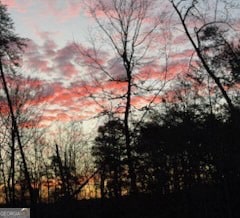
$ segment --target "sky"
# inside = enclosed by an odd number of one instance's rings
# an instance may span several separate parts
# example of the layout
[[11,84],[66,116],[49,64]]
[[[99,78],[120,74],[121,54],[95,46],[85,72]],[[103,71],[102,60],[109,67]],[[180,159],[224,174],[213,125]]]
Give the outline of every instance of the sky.
[[[43,116],[44,125],[49,125],[54,122],[61,121],[65,122],[73,120],[84,121],[96,115],[96,111],[103,109],[95,102],[93,98],[88,98],[89,92],[94,93],[100,92],[102,87],[90,85],[88,77],[93,73],[90,69],[81,65],[83,63],[88,64],[90,59],[80,57],[76,49],[76,42],[81,46],[85,46],[90,32],[94,30],[94,22],[84,8],[82,1],[78,0],[1,0],[3,4],[7,5],[11,16],[15,24],[16,32],[19,36],[24,37],[29,39],[27,48],[24,53],[22,71],[25,76],[29,76],[37,79],[38,84],[44,88],[42,96],[36,104],[45,105]],[[168,32],[169,22],[163,18],[161,30],[156,34],[155,41],[155,46],[162,44],[162,47],[155,51],[159,59],[143,66],[138,70],[139,78],[153,82],[163,79],[164,76],[166,56],[161,56],[165,48],[168,54],[168,58],[172,60],[168,65],[168,72],[167,76],[170,81],[188,68],[189,59],[193,53],[189,43],[179,27],[173,21],[174,32]],[[110,70],[113,75],[117,73],[120,77],[122,68],[118,59],[113,57],[108,60],[108,64],[112,66]],[[123,84],[110,81],[101,85],[110,92],[123,92],[122,88]],[[144,98],[137,96],[131,101],[137,106],[151,100],[151,95]],[[108,58],[108,54],[101,52],[99,60],[104,61]],[[157,103],[161,103],[161,98],[155,98]],[[103,99],[101,103],[107,102]],[[165,6],[162,3],[161,7]],[[166,43],[169,46],[165,47]],[[161,84],[156,85],[161,86]]]
[[[89,81],[86,76],[90,72],[77,64],[79,56],[76,52],[75,42],[79,43],[84,46],[89,37],[89,32],[94,31],[94,25],[93,21],[86,12],[81,1],[75,0],[2,0],[2,3],[8,6],[8,10],[15,25],[16,32],[20,37],[29,38],[28,44],[23,57],[22,73],[26,76],[30,76],[32,78],[36,78],[39,84],[44,87],[43,96],[35,103],[39,105],[44,104],[45,106],[42,118],[45,125],[49,125],[57,121],[68,121],[75,120],[84,121],[96,115],[96,111],[102,110],[94,100],[87,97],[90,92],[97,93],[100,89],[91,85],[86,85]],[[118,59],[114,59],[109,59],[112,64],[111,72],[114,73],[122,70],[122,67]],[[121,90],[122,84],[110,83],[104,85],[109,92],[113,90]],[[152,69],[153,73],[157,74],[154,68],[145,66],[146,70]],[[133,102],[145,101],[137,97]],[[145,78],[150,77],[146,73]],[[85,58],[84,62],[89,62]]]
[[[84,12],[81,3],[77,0],[23,0],[2,0],[3,4],[7,5],[10,15],[14,22],[16,32],[20,37],[29,38],[28,44],[23,57],[23,65],[21,71],[25,76],[29,76],[37,79],[41,86],[44,86],[43,97],[37,101],[38,104],[45,104],[44,111],[42,118],[46,126],[55,121],[83,120],[89,118],[88,114],[96,108],[88,100],[84,99],[84,95],[85,89],[78,84],[78,81],[81,81],[81,67],[73,63],[76,56],[73,42],[81,40],[83,43],[89,30],[89,21],[86,23],[86,16],[83,16]],[[81,114],[80,109],[84,103],[89,105],[88,109],[81,109],[86,112]]]

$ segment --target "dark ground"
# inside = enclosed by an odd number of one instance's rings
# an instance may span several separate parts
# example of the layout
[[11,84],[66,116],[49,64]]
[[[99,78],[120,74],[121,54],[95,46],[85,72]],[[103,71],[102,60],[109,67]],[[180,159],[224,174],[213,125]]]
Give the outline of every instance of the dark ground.
[[99,199],[84,200],[78,201],[64,201],[53,204],[39,204],[34,207],[31,207],[31,218],[55,218],[53,217],[62,218],[240,218],[240,195],[239,188],[236,192],[236,188],[227,190],[227,193],[222,185],[214,186],[206,186],[196,187],[183,192],[173,193],[165,196],[142,194],[124,197],[117,199],[107,199],[103,200]]
[[46,205],[46,204],[37,205],[35,208],[31,208],[31,217],[44,218],[51,218],[55,217],[62,218],[116,218],[240,218],[240,192],[234,189],[234,192],[224,190],[222,185],[210,187],[208,186],[195,187],[190,190],[160,197],[156,194],[156,196],[144,194],[146,195],[141,194],[134,196],[123,197],[119,199],[109,199],[103,200],[99,199],[65,202],[58,202],[60,203]]

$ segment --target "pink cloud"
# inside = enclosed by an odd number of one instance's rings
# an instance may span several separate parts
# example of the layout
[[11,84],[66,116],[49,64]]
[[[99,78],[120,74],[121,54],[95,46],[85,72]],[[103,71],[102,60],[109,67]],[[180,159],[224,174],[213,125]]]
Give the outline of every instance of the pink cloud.
[[101,65],[103,66],[105,65],[109,54],[106,52],[102,50],[98,49],[95,50],[92,48],[87,47],[82,44],[78,43],[72,43],[71,45],[71,49],[75,52],[76,56],[75,57],[75,62],[85,66],[90,67],[87,69],[94,69],[92,68],[98,69],[100,64]]
[[138,80],[142,81],[146,81],[150,79],[159,79],[161,78],[161,74],[163,74],[163,73],[160,68],[155,67],[157,66],[147,65],[140,69],[139,73],[137,74],[136,81]]
[[44,41],[49,41],[47,40],[52,41],[53,41],[54,38],[60,35],[60,32],[56,31],[52,32],[53,31],[49,32],[51,31],[39,31],[39,29],[36,29],[35,25],[33,28],[35,33],[38,37]]
[[30,59],[29,60],[30,65],[29,63],[29,65],[30,69],[34,69],[38,71],[45,72],[49,72],[53,69],[49,66],[49,62],[46,60],[42,60],[38,58],[40,57],[34,57]]
[[[100,87],[92,81],[71,83],[69,87],[65,87],[60,83],[53,83],[45,84],[46,88],[45,91],[41,97],[37,102],[33,102],[33,104],[40,104],[45,103],[57,108],[58,109],[45,111],[45,116],[43,120],[45,119],[45,124],[50,123],[56,120],[69,121],[73,119],[83,119],[91,117],[105,110],[110,110],[111,104],[107,98],[101,98],[97,99],[98,105],[94,99],[89,96],[97,96],[103,91],[116,97],[126,93],[126,83],[122,82],[110,81],[100,81]],[[74,44],[69,44],[59,49],[54,42],[54,41],[48,38],[45,41],[42,46],[40,46],[33,42],[30,43],[29,52],[36,51],[29,60],[33,65],[34,64],[46,73],[49,62],[52,62],[52,71],[61,73],[60,75],[68,78],[79,73],[77,67],[74,63],[79,57],[74,50],[76,48]],[[159,67],[157,63],[143,67],[136,76],[135,83],[139,80],[157,80],[161,81],[165,75],[164,71]],[[149,94],[149,96],[133,96],[132,102],[135,107],[141,107],[147,104],[154,99],[154,103],[162,103],[162,96],[158,97]],[[187,66],[184,61],[178,61],[168,66],[169,70],[167,74],[167,79],[170,80],[176,78],[176,74],[185,72]],[[176,55],[170,58],[179,59],[186,57],[184,56],[190,54],[190,50],[186,50],[180,56]],[[113,110],[117,110],[120,114],[121,111],[117,105]],[[119,106],[123,103],[119,100]],[[115,70],[119,69],[117,64]],[[120,75],[118,71],[115,76]]]
[[45,4],[44,11],[41,11],[45,14],[50,14],[55,17],[57,17],[58,21],[64,22],[78,16],[80,13],[82,9],[82,4],[78,1],[73,0],[63,1],[56,0],[53,0],[49,1],[40,1]]
[[2,4],[7,5],[8,7],[13,9],[16,10],[21,13],[25,13],[30,5],[32,4],[32,2],[28,0],[19,0],[21,1],[17,0],[1,0]]
[[[49,73],[52,70],[49,56],[47,56],[44,54],[43,53],[42,47],[35,43],[34,41],[30,40],[29,40],[27,44],[27,46],[25,50],[23,64],[26,67],[30,70],[35,70],[39,72]],[[48,49],[48,53],[50,53],[49,51]]]
[[57,120],[66,121],[71,121],[71,118],[67,113],[61,112],[57,114],[56,118]]
[[79,72],[76,68],[72,63],[68,63],[62,66],[61,67],[61,71],[65,73],[63,74],[69,78],[75,75],[77,75],[78,71]]
[[77,64],[75,63],[76,55],[76,48],[75,48],[73,43],[69,44],[66,45],[66,46],[62,48],[57,50],[54,56],[52,62],[53,60],[54,67],[57,71],[61,73],[65,76],[69,78],[75,75],[79,72]]
[[[184,62],[184,60],[189,61],[191,60],[189,59],[195,60],[195,53],[193,49],[185,49],[187,50],[179,51],[175,53],[170,54],[169,57],[172,59],[170,60],[175,62],[177,61]],[[180,62],[179,64],[181,64]]]
[[1,3],[8,6],[9,7],[16,7],[17,5],[17,4],[16,0],[1,0]]
[[[46,109],[43,117],[43,121],[46,125],[54,121],[58,120],[65,121],[69,121],[75,119],[83,119],[91,117],[98,113],[102,112],[103,109],[108,107],[109,103],[107,99],[98,100],[99,106],[96,104],[95,100],[89,97],[89,93],[84,90],[89,89],[94,95],[102,89],[95,87],[88,87],[81,85],[77,86],[77,84],[73,84],[73,86],[67,88],[63,86],[59,83],[53,83],[49,85],[49,90],[46,90],[46,94],[42,96],[42,98],[34,103],[32,104],[37,104],[46,103],[57,109]],[[105,89],[111,89],[117,91],[120,85],[111,81],[111,84],[106,84]],[[104,108],[100,107],[101,104]]]
[[76,50],[73,43],[69,43],[71,44],[68,44],[62,48],[60,49],[58,49],[57,53],[55,58],[56,62],[70,62],[68,61],[73,60],[76,52]]
[[162,102],[162,96],[149,95],[147,96],[134,96],[132,97],[132,101],[131,101],[133,106],[137,108],[141,108],[146,105],[147,105],[151,102],[152,103],[158,104]]
[[[121,107],[110,108],[111,104],[107,98],[103,99],[104,98],[97,99],[98,106],[93,98],[89,97],[91,94],[94,95],[103,91],[103,90],[113,94],[114,95],[119,95],[125,93],[126,89],[126,83],[120,82],[109,81],[103,83],[101,87],[95,87],[90,84],[77,83],[79,82],[73,83],[69,87],[65,87],[60,83],[41,84],[44,86],[46,86],[45,91],[42,95],[41,98],[36,101],[32,101],[32,105],[45,103],[55,109],[46,109],[42,118],[42,125],[46,126],[57,120],[65,122],[72,120],[77,120],[89,118],[94,116],[98,113],[108,110],[112,109],[114,111],[121,113],[122,111]],[[154,95],[150,94],[146,96],[133,96],[132,100],[132,104],[136,107],[140,108],[147,104],[154,99],[153,103],[161,103],[163,98],[168,100],[173,99],[173,95],[169,92],[168,95],[155,97]],[[154,69],[149,68],[144,70],[149,72],[152,71],[147,77],[150,78],[157,78],[161,72]],[[177,72],[184,70],[176,65],[171,66],[171,71],[174,76]],[[119,100],[119,106],[123,103]]]
[[29,7],[33,5],[34,4],[38,3],[43,5],[42,11],[39,13],[44,14],[49,14],[55,17],[57,17],[58,21],[64,22],[78,16],[80,13],[82,9],[82,5],[79,1],[73,0],[64,1],[54,0],[43,1],[39,0],[30,1],[28,0],[2,0],[1,2],[5,5],[9,6],[8,7],[18,11],[19,12],[24,13],[28,11]]
[[186,43],[189,43],[189,40],[188,40],[186,35],[183,33],[180,34],[174,37],[173,44],[176,45],[182,45]]
[[30,40],[28,41],[28,45],[25,51],[23,65],[30,70],[35,70],[41,73],[45,73],[45,78],[50,77],[57,74],[63,77],[71,78],[71,77],[76,75],[79,71],[78,67],[78,63],[76,63],[76,52],[74,49],[73,44],[68,44],[62,48],[58,48],[57,44],[48,36],[48,32],[46,39],[44,40],[43,45],[36,44],[34,41]]
[[52,57],[56,54],[57,44],[51,39],[47,39],[44,43],[42,47],[44,52],[47,57]]

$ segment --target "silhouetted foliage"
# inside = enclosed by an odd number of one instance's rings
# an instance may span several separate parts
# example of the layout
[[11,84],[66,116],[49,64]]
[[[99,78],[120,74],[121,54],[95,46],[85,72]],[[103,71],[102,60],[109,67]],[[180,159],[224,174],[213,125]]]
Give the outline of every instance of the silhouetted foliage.
[[[88,171],[82,176],[77,170],[78,163],[86,151],[79,152],[82,148],[80,141],[80,129],[74,128],[62,135],[58,132],[59,140],[51,151],[46,151],[52,154],[44,159],[42,147],[51,147],[44,141],[34,140],[36,160],[32,157],[26,158],[29,163],[34,162],[36,166],[31,167],[27,166],[22,142],[23,136],[20,137],[18,127],[20,118],[16,115],[21,112],[13,111],[14,103],[18,102],[19,95],[9,96],[9,87],[5,80],[5,69],[9,69],[3,61],[10,60],[12,66],[17,66],[21,49],[23,45],[22,39],[14,34],[13,24],[4,7],[0,4],[1,26],[0,41],[0,54],[1,76],[4,91],[7,97],[10,115],[6,120],[0,119],[2,123],[9,128],[2,128],[0,146],[0,170],[2,190],[5,195],[7,205],[13,206],[16,201],[20,201],[19,205],[28,205],[27,199],[30,195],[32,202],[37,202],[35,214],[39,217],[69,217],[69,213],[74,217],[134,217],[181,217],[185,218],[198,217],[238,218],[240,213],[239,205],[240,181],[239,110],[240,52],[239,44],[229,43],[226,39],[224,30],[215,22],[207,22],[203,18],[197,16],[199,12],[197,7],[200,1],[189,1],[189,5],[184,5],[187,1],[170,1],[178,15],[185,31],[195,50],[200,61],[196,61],[189,69],[182,78],[177,80],[171,88],[170,94],[162,96],[161,103],[154,108],[155,113],[150,113],[152,104],[141,109],[150,112],[145,123],[141,117],[136,125],[141,113],[130,119],[130,115],[133,109],[132,100],[135,95],[135,66],[145,55],[145,50],[149,49],[143,43],[153,31],[157,28],[158,24],[149,32],[142,31],[143,37],[139,43],[137,39],[141,31],[141,23],[145,21],[145,14],[151,2],[132,0],[125,4],[121,1],[115,0],[111,1],[117,14],[116,20],[103,0],[98,0],[97,9],[101,9],[109,17],[108,24],[97,16],[97,11],[91,11],[100,28],[104,31],[123,63],[124,71],[124,81],[106,74],[113,81],[125,83],[126,87],[125,94],[120,96],[121,101],[126,100],[123,104],[118,104],[118,109],[123,106],[123,113],[111,114],[111,119],[99,127],[96,137],[92,141],[91,153],[94,161],[90,158],[88,164],[79,166]],[[101,200],[78,201],[78,195],[88,183],[91,188],[95,186],[96,196],[101,195]],[[190,31],[187,21],[191,17],[203,22],[200,27]],[[41,204],[41,190],[43,182],[45,186],[47,203],[54,203],[47,205]],[[136,58],[139,54],[134,50],[140,45],[143,49],[143,54]],[[15,156],[16,148],[15,143],[19,145],[21,158]],[[115,38],[109,29],[109,24],[111,29],[117,31],[120,38]],[[9,144],[9,151],[2,152],[3,148],[2,143]],[[16,173],[14,166],[18,166],[19,172]],[[7,157],[8,163],[3,162]],[[87,194],[93,190],[88,189]],[[6,166],[11,166],[9,171]],[[6,143],[5,137],[9,137]],[[156,89],[157,94],[161,93]],[[29,173],[30,168],[33,172]]]
[[10,94],[10,90],[9,85],[7,81],[7,75],[9,71],[14,73],[13,68],[19,66],[20,57],[21,57],[24,46],[25,46],[24,39],[20,37],[15,33],[14,24],[9,14],[5,5],[0,2],[0,75],[2,87],[7,100],[7,104],[9,112],[9,116],[11,117],[11,139],[12,143],[11,148],[11,168],[10,166],[11,174],[11,183],[12,187],[9,191],[9,196],[12,204],[15,205],[15,177],[14,179],[15,173],[15,150],[16,148],[15,143],[17,144],[19,149],[22,161],[24,173],[25,178],[30,195],[31,203],[35,202],[33,191],[31,184],[31,179],[27,164],[26,157],[23,149],[23,145],[19,129],[19,125],[17,121],[17,115],[14,110],[14,103],[11,95]]
[[92,148],[92,153],[95,158],[96,167],[100,169],[100,180],[101,195],[103,199],[106,196],[113,196],[117,197],[121,196],[123,185],[124,178],[123,174],[126,173],[126,148],[124,144],[124,127],[123,123],[119,120],[109,120],[104,126],[100,126],[98,130],[98,135],[95,139],[95,143]]

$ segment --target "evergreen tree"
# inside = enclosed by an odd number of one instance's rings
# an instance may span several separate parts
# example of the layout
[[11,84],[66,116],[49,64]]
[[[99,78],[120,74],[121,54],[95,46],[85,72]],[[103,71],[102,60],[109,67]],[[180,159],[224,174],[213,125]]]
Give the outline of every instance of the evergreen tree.
[[101,196],[104,197],[107,193],[109,197],[113,196],[118,197],[121,195],[124,169],[125,171],[124,162],[126,159],[126,149],[124,145],[124,128],[123,123],[118,120],[109,120],[104,126],[100,126],[98,130],[98,135],[95,139],[95,143],[92,149],[92,153],[95,158],[95,163],[100,170],[101,184],[100,186],[101,190]]

